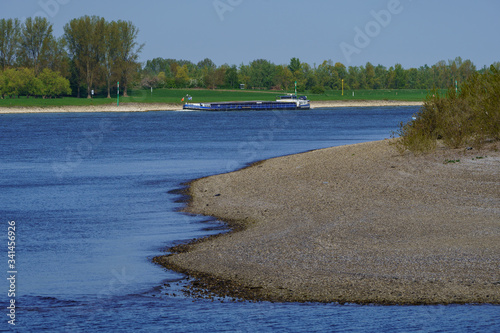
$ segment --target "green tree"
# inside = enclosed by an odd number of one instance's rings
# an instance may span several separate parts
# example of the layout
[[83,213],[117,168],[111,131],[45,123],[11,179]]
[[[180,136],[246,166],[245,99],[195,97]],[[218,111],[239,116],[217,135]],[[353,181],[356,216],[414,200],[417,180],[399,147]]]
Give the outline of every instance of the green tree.
[[350,90],[351,89],[360,89],[360,83],[358,79],[359,77],[360,68],[356,66],[349,66],[348,71],[348,73],[346,83]]
[[71,93],[70,84],[68,79],[64,78],[57,72],[55,72],[47,68],[46,68],[39,74],[38,78],[42,84],[41,94],[44,98],[48,96],[53,97],[64,95],[70,95]]
[[396,64],[394,68],[394,80],[395,78],[394,87],[396,89],[401,89],[406,88],[407,83],[408,79],[407,77],[407,73],[401,64]]
[[175,77],[176,85],[178,87],[185,87],[189,81],[189,73],[188,68],[186,64],[182,65],[184,66],[179,66]]
[[239,82],[240,82],[246,86],[246,87],[250,87],[250,66],[246,65],[245,65],[242,63],[239,67],[238,78]]
[[158,84],[160,87],[164,87],[167,79],[165,72],[160,72],[157,76]]
[[216,69],[216,65],[215,64],[211,59],[207,58],[205,58],[205,59],[199,62],[198,61],[197,67],[200,69],[206,68],[204,67],[210,68],[214,70]]
[[290,61],[290,65],[289,63],[288,68],[292,74],[292,80],[293,82],[297,82],[299,86],[302,85],[305,87],[305,80],[302,69],[302,64],[299,59],[294,57]]
[[59,72],[62,76],[66,77],[70,77],[70,59],[66,50],[67,48],[67,44],[66,40],[62,37],[58,38],[51,38],[48,44],[48,50],[43,55],[40,59],[41,69],[48,68],[55,72]]
[[87,98],[91,98],[91,92],[92,88],[98,79],[101,72],[105,51],[105,39],[106,23],[103,18],[96,16],[85,16],[70,21],[64,28],[65,35],[70,53],[73,57],[81,81],[85,82],[87,89]]
[[119,58],[118,51],[121,45],[121,42],[119,32],[119,26],[117,22],[113,21],[105,24],[105,36],[104,41],[105,45],[104,49],[103,60],[104,73],[107,89],[107,98],[111,98],[111,88],[116,82],[120,80],[118,67],[119,63]]
[[319,65],[316,71],[316,75],[317,81],[319,85],[325,88],[334,89],[338,89],[340,80],[338,73],[335,69],[332,60],[326,61]]
[[391,89],[396,89],[397,87],[395,69],[394,71],[394,67],[391,66],[388,70],[387,72],[386,79],[386,88]]
[[430,67],[427,64],[418,68],[418,77],[417,82],[418,80],[417,88],[420,89],[432,89],[434,85],[435,86],[436,86],[433,82],[432,75],[432,71]]
[[269,89],[272,87],[275,70],[275,65],[264,59],[258,59],[251,62],[249,70],[250,72],[250,85],[255,88],[261,88]]
[[28,17],[21,28],[19,47],[20,47],[19,54],[19,60],[22,65],[33,69],[36,76],[41,70],[41,60],[47,57],[47,53],[50,52],[50,47],[54,38],[52,34],[53,28],[46,18],[38,17],[32,18]]
[[[339,83],[338,87],[341,88],[342,84],[342,80],[346,81],[347,77],[347,71],[346,67],[342,63],[338,62],[336,64],[335,62],[334,69],[335,71],[338,75],[339,79]],[[348,89],[347,84],[347,82],[344,82],[344,88]]]
[[315,74],[310,65],[306,63],[302,63],[301,66],[301,74],[302,80],[299,81],[299,85],[298,90],[305,91],[305,90],[309,90],[316,86],[317,82]]
[[355,78],[358,83],[359,87],[359,89],[368,89],[366,78],[366,69],[362,66],[360,66],[356,78]]
[[435,81],[437,87],[440,88],[447,88],[451,86],[450,73],[449,69],[445,61],[441,60],[433,66],[434,74],[434,83]]
[[118,27],[118,37],[121,41],[120,47],[118,49],[118,62],[120,77],[120,82],[123,87],[123,96],[127,97],[128,87],[134,76],[138,71],[140,67],[138,61],[139,55],[142,51],[144,44],[138,44],[137,39],[139,29],[130,21],[123,21],[117,21]]
[[279,65],[277,66],[276,67],[276,72],[274,78],[274,85],[278,87],[282,90],[288,91],[287,90],[293,85],[292,78],[293,78],[292,73],[287,65]]
[[9,69],[4,72],[4,79],[6,82],[6,87],[4,87],[4,94],[11,96],[18,96],[16,97],[25,96],[29,97],[31,96],[42,95],[42,91],[43,87],[41,81],[36,77],[34,73],[34,69],[29,69],[22,67],[24,68]]
[[374,78],[373,89],[382,89],[388,87],[386,86],[387,76],[387,70],[385,66],[379,64],[375,67],[374,72],[375,77]]
[[226,71],[224,80],[226,88],[227,87],[233,89],[239,88],[238,70],[235,64],[231,66],[232,67],[226,66]]
[[202,70],[203,80],[204,86],[209,89],[215,89],[215,69],[211,67],[204,67]]
[[458,57],[454,59],[456,60],[449,60],[448,63],[449,78],[450,82],[448,84],[450,87],[455,85],[455,81],[456,81],[460,80],[458,70],[459,66],[461,66],[463,62],[461,57]]
[[1,73],[0,71],[0,98],[3,99],[4,99],[8,91],[8,81],[7,77],[4,72],[6,71],[2,71]]
[[220,87],[224,85],[224,81],[226,74],[227,67],[224,65],[216,69],[214,73],[214,82],[216,87]]
[[376,79],[375,71],[375,67],[369,62],[366,63],[365,69],[366,85],[368,89],[378,89],[376,88],[375,77]]
[[299,59],[294,57],[290,61],[290,65],[289,63],[288,67],[292,74],[300,70],[301,68],[301,63]]
[[215,72],[216,68],[217,68],[215,64],[211,59],[207,58],[205,58],[205,59],[199,62],[198,61],[197,67],[201,74],[202,81],[205,87],[211,89],[215,89]]
[[20,93],[19,84],[19,80],[17,77],[17,69],[13,68],[8,68],[10,69],[6,69],[3,73],[3,79],[2,96],[8,95],[11,99],[13,95],[18,97]]
[[155,58],[151,60],[147,60],[147,61],[144,67],[143,72],[150,75],[157,75],[161,72],[165,73],[167,77],[170,72],[170,70],[169,59],[157,58]]
[[18,49],[18,45],[20,38],[21,24],[18,19],[0,19],[0,66],[3,71],[14,66],[15,65],[16,55]]
[[473,75],[477,72],[476,66],[475,66],[471,60],[467,59],[468,60],[463,61],[461,65],[459,66],[458,71],[458,75],[459,79],[457,79],[461,82],[463,82],[467,80]]
[[415,68],[410,68],[407,72],[407,83],[406,88],[411,89],[418,89],[418,70]]

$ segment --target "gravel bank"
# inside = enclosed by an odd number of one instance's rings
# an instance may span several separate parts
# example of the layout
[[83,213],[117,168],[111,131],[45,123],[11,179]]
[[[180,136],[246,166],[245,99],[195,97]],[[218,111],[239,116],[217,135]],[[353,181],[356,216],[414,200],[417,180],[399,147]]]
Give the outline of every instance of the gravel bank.
[[423,102],[398,101],[381,100],[346,100],[342,101],[311,101],[311,108],[324,108],[347,107],[375,107],[380,106],[378,107],[387,106],[422,106]]
[[169,111],[182,110],[182,105],[178,104],[167,104],[159,103],[155,104],[151,103],[123,103],[118,106],[115,104],[99,105],[77,106],[69,106],[37,107],[0,107],[0,114],[23,113],[55,113],[78,112],[136,112],[159,111]]
[[500,153],[493,147],[486,151],[441,150],[426,156],[400,155],[387,140],[326,149],[267,160],[236,172],[214,176],[193,181],[188,189],[191,199],[185,210],[190,213],[214,216],[230,223],[237,231],[171,249],[173,254],[155,258],[156,262],[196,278],[190,289],[252,300],[340,302],[401,304],[500,303]]

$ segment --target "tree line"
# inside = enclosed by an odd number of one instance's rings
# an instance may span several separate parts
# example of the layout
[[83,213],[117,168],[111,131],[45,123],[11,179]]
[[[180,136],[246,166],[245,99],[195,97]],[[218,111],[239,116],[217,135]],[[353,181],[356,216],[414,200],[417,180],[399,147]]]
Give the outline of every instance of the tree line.
[[[327,90],[386,89],[445,89],[466,81],[473,73],[485,73],[486,67],[478,70],[471,60],[464,60],[459,57],[446,61],[441,61],[431,66],[427,65],[406,69],[400,64],[389,67],[367,63],[363,66],[346,66],[342,63],[326,60],[319,65],[302,62],[297,58],[292,58],[288,64],[276,64],[264,59],[257,59],[247,64],[217,66],[209,57],[197,63],[186,60],[156,58],[140,64],[138,59],[144,45],[137,42],[139,29],[130,21],[108,21],[98,16],[84,16],[72,20],[64,26],[64,35],[57,38],[53,36],[53,28],[47,19],[42,17],[28,18],[23,22],[17,19],[0,19],[0,97],[11,96],[49,96],[70,95],[90,98],[92,90],[109,98],[117,91],[116,83],[120,81],[121,93],[126,97],[129,88],[178,88],[239,89],[242,83],[246,89],[293,90],[296,81],[299,90],[320,94]],[[500,63],[494,63],[495,68],[500,68]]]
[[34,69],[24,68],[19,68],[17,69],[8,69],[0,73],[0,98],[4,99],[7,96],[11,97],[28,96],[56,97],[58,96],[71,94],[70,84],[68,79],[64,78],[58,73],[53,71],[48,68],[45,68],[36,76]]
[[28,18],[22,23],[17,19],[0,19],[0,97],[25,95],[26,96],[55,96],[71,94],[69,81],[66,77],[68,73],[68,64],[64,50],[64,40],[54,38],[52,34],[52,27],[47,20],[39,17],[35,18]]
[[80,97],[83,90],[90,99],[92,90],[105,89],[109,98],[118,80],[123,88],[123,95],[127,96],[128,87],[138,80],[141,68],[137,58],[143,46],[137,43],[138,29],[129,21],[109,21],[97,16],[84,16],[72,20],[64,26],[64,35],[57,38],[53,36],[53,25],[44,17],[27,18],[23,23],[18,19],[0,19],[0,94],[3,98],[7,96],[50,96],[69,95],[76,92],[76,96]]
[[[431,66],[425,65],[418,68],[405,69],[400,63],[388,68],[380,64],[376,66],[369,62],[364,66],[346,66],[339,62],[335,63],[331,60],[326,60],[318,66],[312,66],[293,57],[287,65],[277,65],[264,59],[254,60],[248,64],[216,66],[209,58],[195,64],[190,61],[158,58],[147,61],[143,67],[141,86],[146,87],[177,88],[223,88],[234,89],[239,88],[241,83],[250,89],[264,89],[287,90],[292,89],[296,81],[300,90],[320,93],[331,90],[349,89],[428,89],[441,88],[445,89],[465,81],[473,74],[477,72],[484,72],[484,68],[478,71],[472,61],[458,57],[452,60],[439,62]],[[495,63],[498,68],[500,63]]]

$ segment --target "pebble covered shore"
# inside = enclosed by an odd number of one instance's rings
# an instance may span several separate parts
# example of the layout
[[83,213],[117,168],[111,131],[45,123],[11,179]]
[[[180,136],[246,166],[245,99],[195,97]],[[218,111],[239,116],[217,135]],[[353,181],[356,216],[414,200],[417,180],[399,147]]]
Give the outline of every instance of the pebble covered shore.
[[171,254],[155,258],[155,262],[193,277],[191,291],[250,300],[340,302],[394,304],[500,303],[500,153],[494,144],[484,151],[443,149],[425,156],[400,155],[389,140],[325,149],[267,160],[235,172],[208,177],[191,182],[187,192],[191,196],[185,212],[216,217],[229,223],[236,230],[227,234],[198,241],[171,249]]

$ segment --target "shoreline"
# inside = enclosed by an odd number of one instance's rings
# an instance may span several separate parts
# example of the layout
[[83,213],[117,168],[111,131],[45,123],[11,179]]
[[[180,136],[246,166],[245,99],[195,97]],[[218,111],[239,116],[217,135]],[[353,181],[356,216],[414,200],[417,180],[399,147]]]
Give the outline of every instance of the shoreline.
[[[169,249],[169,255],[155,257],[154,262],[187,275],[194,279],[187,288],[191,294],[238,298],[243,300],[289,302],[327,302],[372,304],[431,304],[500,303],[500,275],[498,264],[500,253],[500,230],[498,221],[500,202],[499,185],[500,153],[493,148],[485,153],[456,150],[442,150],[426,156],[400,156],[388,140],[324,149],[262,161],[240,170],[226,174],[212,176],[192,181],[187,190],[190,198],[184,212],[215,217],[226,222],[234,231],[204,238]],[[458,159],[463,162],[447,164],[442,161]]]
[[182,110],[182,105],[167,103],[123,103],[118,106],[115,104],[98,105],[76,106],[60,106],[38,107],[0,107],[0,114],[11,114],[34,113],[81,113],[104,112],[139,112],[162,111],[173,111]]
[[311,101],[311,108],[325,108],[348,107],[379,107],[388,106],[392,107],[399,106],[422,106],[424,102],[405,101],[385,100],[335,100],[331,101]]
[[[0,114],[42,113],[95,112],[141,112],[164,111],[178,111],[182,110],[182,104],[166,103],[124,103],[119,106],[113,104],[80,106],[59,106],[37,107],[23,107],[19,106],[9,107],[0,107]],[[311,108],[357,107],[398,106],[422,106],[423,102],[396,101],[374,100],[357,100],[337,101],[311,101]]]

